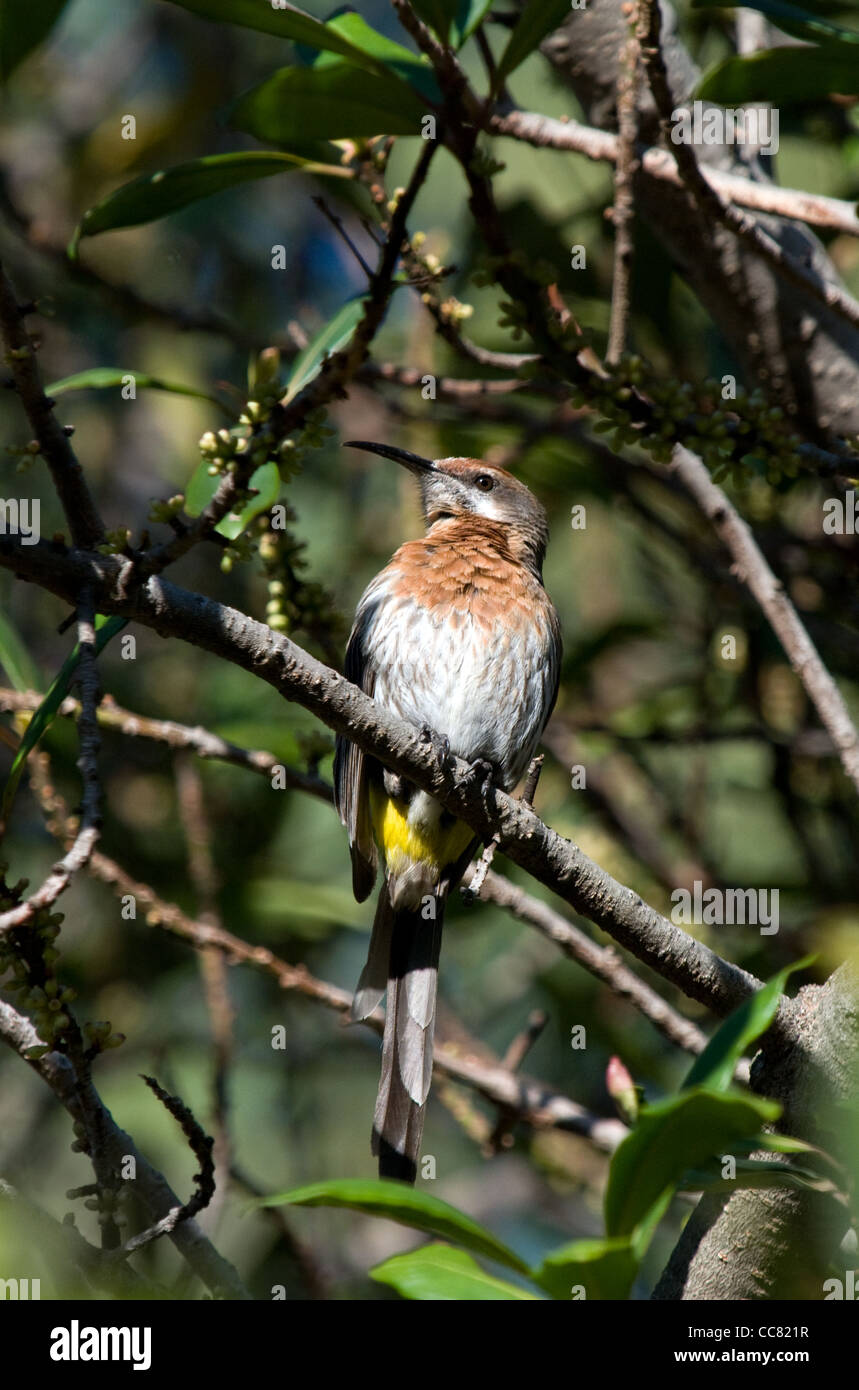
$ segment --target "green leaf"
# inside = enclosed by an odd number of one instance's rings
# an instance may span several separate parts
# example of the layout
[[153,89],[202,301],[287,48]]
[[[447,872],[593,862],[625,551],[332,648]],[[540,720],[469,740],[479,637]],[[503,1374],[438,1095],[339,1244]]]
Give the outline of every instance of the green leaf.
[[609,1239],[586,1239],[573,1242],[550,1253],[532,1273],[534,1281],[555,1299],[570,1299],[573,1286],[584,1286],[587,1300],[626,1300],[637,1270],[638,1261],[630,1241],[625,1238]]
[[570,14],[570,0],[528,0],[521,13],[498,63],[497,80],[498,85],[529,56],[549,33],[560,25],[562,20]]
[[491,8],[492,0],[412,0],[412,7],[422,20],[431,27],[442,40],[457,49],[474,33]]
[[459,8],[459,0],[412,0],[412,8],[422,21],[433,29],[438,36],[446,45],[449,41],[451,26],[456,12]]
[[426,1301],[503,1301],[536,1300],[536,1295],[488,1274],[465,1252],[447,1245],[434,1243],[409,1253],[391,1258],[369,1271],[371,1279],[394,1288],[406,1299]]
[[230,125],[272,144],[290,146],[297,140],[355,138],[383,135],[418,135],[427,105],[411,87],[390,72],[368,81],[366,72],[347,63],[338,62],[309,68],[284,67],[239,98],[230,109]]
[[[745,8],[753,9],[762,13],[783,31],[798,39],[837,46],[859,44],[859,33],[823,19],[786,0],[737,0],[735,5],[728,0],[722,8],[733,8],[740,4]],[[692,0],[692,8],[702,8],[712,3],[712,0]]]
[[738,1154],[745,1151],[749,1153],[763,1149],[774,1152],[788,1154],[813,1152],[813,1147],[805,1142],[790,1136],[773,1132],[767,1132],[746,1143],[735,1146]]
[[7,616],[0,610],[0,663],[12,685],[17,691],[38,690],[41,684],[39,673],[25,644]]
[[65,8],[68,0],[40,0],[36,3],[26,3],[22,0],[0,0],[0,81],[5,82],[25,58],[46,39]]
[[171,0],[183,7],[210,19],[232,22],[292,40],[302,48],[343,59],[383,79],[393,68],[432,100],[438,100],[440,96],[433,72],[427,60],[375,30],[358,14],[351,10],[338,14],[323,22],[292,6],[273,8],[264,0]]
[[736,1178],[723,1178],[720,1165],[716,1164],[684,1173],[678,1190],[693,1192],[729,1192],[735,1189],[763,1189],[782,1186],[801,1191],[812,1191],[828,1194],[834,1193],[836,1189],[832,1181],[819,1173],[796,1165],[781,1163],[773,1160],[736,1159]]
[[399,1223],[443,1238],[523,1274],[529,1274],[528,1265],[483,1227],[455,1208],[435,1197],[397,1182],[344,1179],[318,1183],[266,1198],[260,1204],[264,1206],[294,1205],[342,1207],[393,1220]]
[[475,32],[491,9],[492,0],[460,0],[453,22],[451,40],[455,47],[460,47]]
[[[367,914],[346,887],[339,887],[333,882],[323,883],[304,881],[289,877],[255,879],[253,884],[252,899],[254,912],[266,916],[265,929],[268,937],[291,936],[296,934],[296,921],[327,926],[333,924],[367,933]],[[320,935],[311,929],[308,936]]]
[[223,409],[223,403],[216,397],[205,392],[177,383],[165,381],[142,372],[119,368],[100,367],[82,371],[50,384],[45,389],[48,397],[55,397],[74,390],[115,388],[125,385],[129,377],[133,378],[135,385],[142,388],[158,390],[211,401]]
[[781,971],[733,1012],[722,1024],[694,1063],[683,1084],[684,1090],[700,1084],[723,1092],[730,1084],[737,1064],[749,1046],[767,1030],[775,1017],[788,979],[793,972],[806,968],[815,957],[809,956]]
[[[257,490],[258,494],[247,502],[238,514],[231,513],[215,526],[215,531],[231,540],[236,539],[256,516],[274,505],[279,495],[281,482],[278,467],[274,462],[267,462],[253,472],[249,481],[250,488]],[[195,517],[201,514],[214,496],[222,479],[220,475],[209,475],[209,462],[203,461],[194,472],[187,486],[185,496],[185,510],[188,515]]]
[[288,403],[317,375],[325,359],[345,346],[350,340],[364,313],[364,300],[359,297],[348,301],[314,337],[296,359],[289,376],[283,402]]
[[713,1155],[729,1151],[732,1143],[757,1133],[762,1124],[776,1120],[781,1108],[776,1102],[730,1092],[722,1093],[701,1088],[644,1107],[634,1131],[623,1141],[612,1158],[604,1202],[606,1229],[608,1236],[631,1236],[657,1203],[665,1202],[686,1170],[698,1166]]
[[[433,71],[427,60],[376,31],[355,11],[346,11],[327,20],[325,27],[341,35],[366,59],[372,60],[372,70],[383,76],[392,71],[434,103],[442,99]],[[314,55],[313,46],[300,45],[297,51],[306,65],[317,68],[334,65],[343,62],[339,55],[329,52]],[[358,66],[367,67],[369,63],[365,61]]]
[[695,91],[696,98],[727,106],[739,105],[745,102],[767,101],[784,106],[826,98],[834,93],[849,96],[859,95],[859,63],[856,55],[826,47],[779,48],[765,51],[746,57],[731,57],[704,74]]
[[275,9],[268,0],[169,0],[209,20],[233,23],[319,49],[331,51],[360,65],[376,67],[375,61],[359,47],[341,35],[336,28],[312,17],[294,6],[280,4]]
[[[74,649],[67,658],[43,700],[31,717],[14,760],[4,789],[0,811],[0,821],[6,823],[27,757],[53,722],[61,704],[69,692],[79,660],[80,645],[76,643]],[[95,623],[96,629],[95,654],[100,653],[113,636],[126,626],[128,619],[119,617],[107,618],[98,614]]]
[[207,156],[151,174],[143,175],[120,187],[86,212],[69,245],[68,255],[76,259],[80,239],[110,230],[143,224],[166,216],[202,199],[249,181],[295,171],[341,178],[351,176],[346,167],[318,163],[296,154],[271,151],[250,151]]

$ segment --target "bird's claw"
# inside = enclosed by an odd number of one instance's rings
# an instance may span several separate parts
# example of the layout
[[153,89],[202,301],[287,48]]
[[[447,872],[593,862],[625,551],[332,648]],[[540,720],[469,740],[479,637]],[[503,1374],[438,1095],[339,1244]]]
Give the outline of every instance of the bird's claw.
[[447,736],[442,737],[428,725],[424,724],[421,728],[420,735],[422,741],[431,745],[440,769],[445,776],[449,777],[451,772],[451,757],[450,742]]
[[478,783],[482,796],[485,800],[493,783],[494,773],[494,768],[486,759],[478,758],[472,762],[466,775],[466,780]]

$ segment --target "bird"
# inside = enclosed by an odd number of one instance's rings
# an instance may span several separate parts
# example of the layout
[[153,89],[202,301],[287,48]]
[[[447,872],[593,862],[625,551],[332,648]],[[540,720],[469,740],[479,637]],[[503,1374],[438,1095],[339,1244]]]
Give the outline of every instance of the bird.
[[[344,444],[400,463],[418,480],[425,522],[425,536],[405,542],[367,587],[358,604],[345,656],[345,675],[388,712],[417,726],[444,760],[454,755],[466,761],[480,782],[513,791],[525,775],[557,697],[562,649],[559,618],[541,578],[549,531],[545,510],[526,485],[502,467],[470,457],[428,459],[387,444],[353,440]],[[351,1021],[368,1019],[386,994],[381,1073],[371,1139],[380,1177],[415,1183],[431,1075],[441,933],[446,899],[459,884],[480,838],[434,798],[341,735],[337,740],[334,765],[335,803],[349,840],[354,896],[361,903],[371,894],[380,866],[384,874],[366,960],[351,1005]]]

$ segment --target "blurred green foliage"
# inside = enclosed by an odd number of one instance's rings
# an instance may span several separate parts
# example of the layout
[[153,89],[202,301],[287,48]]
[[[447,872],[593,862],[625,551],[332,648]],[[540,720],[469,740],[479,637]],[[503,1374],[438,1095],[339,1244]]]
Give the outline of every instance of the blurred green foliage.
[[[781,932],[767,939],[744,927],[696,928],[723,955],[766,977],[813,948],[819,976],[854,950],[859,914],[859,817],[839,765],[822,743],[803,691],[766,624],[732,579],[724,553],[692,506],[653,471],[626,467],[583,430],[560,426],[546,401],[427,402],[420,391],[362,383],[329,413],[339,436],[390,440],[425,454],[507,458],[547,506],[553,530],[544,577],[562,617],[566,651],[562,688],[537,804],[541,816],[662,911],[670,911],[670,887],[704,875],[713,883],[780,890]],[[46,44],[21,61],[6,90],[0,254],[44,316],[40,362],[46,381],[110,366],[221,397],[238,414],[258,352],[276,345],[287,364],[366,283],[361,267],[312,199],[345,197],[339,210],[370,260],[374,249],[358,218],[367,208],[340,179],[321,182],[301,170],[244,184],[150,222],[83,240],[77,269],[63,250],[87,211],[121,186],[166,167],[254,147],[223,120],[233,101],[290,59],[288,44],[270,34],[213,23],[159,0],[71,0]],[[60,977],[77,991],[80,1018],[109,1019],[129,1040],[97,1060],[95,1081],[114,1116],[185,1196],[196,1161],[137,1074],[151,1071],[210,1127],[216,1110],[211,1032],[198,959],[163,928],[125,919],[108,887],[81,877],[63,899]],[[227,1086],[232,1165],[264,1194],[327,1178],[373,1175],[368,1135],[378,1067],[378,1040],[243,966],[228,971],[235,1026]],[[598,1113],[611,1114],[604,1069],[617,1052],[654,1102],[679,1084],[687,1062],[635,1012],[528,929],[493,907],[453,905],[443,953],[441,1035],[459,1025],[501,1055],[537,1006],[551,1015],[526,1069]],[[361,969],[371,911],[352,902],[345,837],[330,807],[232,765],[200,764],[220,912],[228,929],[349,990]],[[429,1113],[424,1146],[438,1164],[432,1190],[485,1224],[533,1265],[563,1242],[599,1236],[606,1161],[573,1135],[522,1132],[489,1163],[438,1096]],[[408,480],[329,439],[309,451],[285,490],[307,571],[341,615],[295,637],[328,662],[341,650],[357,596],[420,519]],[[198,725],[299,768],[314,761],[329,779],[332,741],[310,716],[246,674],[140,628],[134,662],[109,645],[98,662],[104,688],[119,705],[143,715]],[[210,400],[140,388],[130,401],[117,389],[72,391],[59,402],[109,526],[141,535],[151,502],[185,490],[200,461],[196,440],[224,423]],[[612,240],[602,212],[612,195],[608,168],[503,140],[496,188],[512,238],[533,261],[549,260],[580,323],[603,343],[610,299]],[[321,1211],[287,1217],[251,1207],[239,1180],[215,1214],[201,1218],[259,1298],[283,1284],[290,1296],[389,1297],[366,1271],[412,1247],[415,1238],[363,1215]],[[774,486],[758,475],[735,493],[858,716],[855,537],[823,538],[819,522],[826,485],[807,475]],[[105,729],[100,760],[105,796],[104,852],[186,912],[199,912],[170,750]],[[57,1219],[72,1208],[90,1238],[96,1223],[62,1193],[91,1179],[87,1159],[70,1151],[71,1125],[16,1057],[0,1056],[0,1174]],[[664,375],[698,382],[738,367],[652,234],[638,226],[632,333],[635,345]],[[469,337],[499,350],[517,346],[499,326],[499,290],[470,283],[479,256],[458,170],[442,151],[410,219],[440,262],[456,264],[445,291],[470,306]],[[833,196],[857,197],[855,108],[821,99],[782,113],[782,181]],[[0,604],[44,693],[70,651],[62,603],[0,574]],[[373,357],[458,377],[472,373],[433,332],[417,298],[397,291]],[[214,549],[196,549],[170,572],[177,581],[264,618],[270,579],[255,560],[224,573]],[[13,871],[39,883],[57,854],[34,798],[22,788],[2,851]],[[23,1248],[11,1225],[0,1234],[0,1264],[43,1279],[44,1298],[69,1290],[61,1259],[45,1261],[26,1218]],[[551,114],[582,114],[535,54],[509,77],[519,105]],[[17,475],[18,454],[1,457],[2,490],[40,498],[43,536],[63,531],[63,519],[41,463]],[[70,806],[80,798],[74,726],[59,719],[42,741]],[[184,1296],[200,1293],[164,1240],[141,1256],[140,1267]],[[728,52],[720,25],[684,14],[685,34],[706,65]],[[649,1251],[636,1292],[650,1288],[681,1220],[676,1211]],[[848,284],[859,290],[856,241],[830,236],[829,251]],[[0,399],[3,439],[24,447],[28,430],[13,395]],[[409,46],[382,0],[361,7],[376,30]],[[415,152],[407,138],[392,153],[390,189],[406,177]],[[570,270],[569,246],[588,245],[587,270]],[[658,855],[628,833],[629,822],[651,829]],[[571,765],[587,764],[589,788],[572,790]],[[737,637],[738,659],[721,659],[722,636]],[[573,1026],[586,1026],[588,1048],[570,1048]],[[462,52],[467,71],[480,72],[474,43]],[[586,507],[587,529],[571,528],[573,507]],[[270,1046],[276,1026],[286,1027],[286,1050]],[[275,246],[285,247],[285,270],[271,268]],[[120,135],[128,114],[135,115],[136,139]],[[496,57],[510,36],[489,30]],[[0,743],[0,777],[14,754]]]

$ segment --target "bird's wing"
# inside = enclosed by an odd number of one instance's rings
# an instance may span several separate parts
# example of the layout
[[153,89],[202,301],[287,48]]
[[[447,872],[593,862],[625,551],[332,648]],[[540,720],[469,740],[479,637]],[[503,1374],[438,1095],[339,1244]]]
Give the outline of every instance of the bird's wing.
[[[348,832],[353,874],[353,891],[358,902],[365,901],[373,888],[378,866],[378,852],[373,838],[368,789],[369,774],[374,764],[353,742],[341,735],[337,737],[334,767],[335,804],[341,820]],[[345,662],[345,676],[371,697],[374,693],[376,674],[367,654],[366,637],[375,607],[368,592],[361,600],[347,648]]]
[[556,703],[560,684],[563,649],[560,621],[554,605],[548,599],[548,613],[549,639],[546,669],[546,694],[545,717],[543,721],[543,730],[548,723]]

